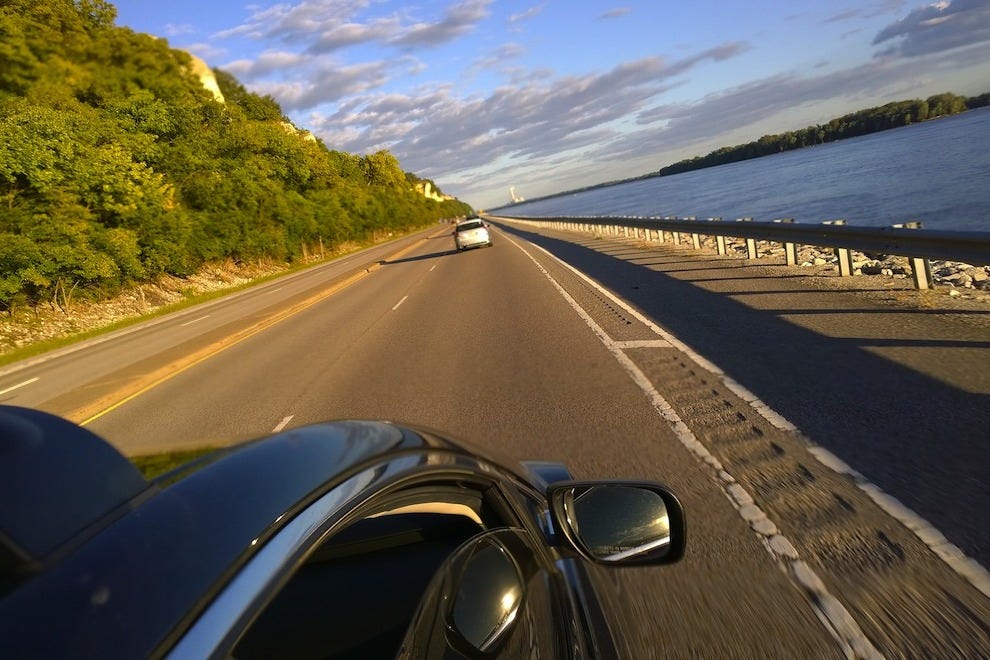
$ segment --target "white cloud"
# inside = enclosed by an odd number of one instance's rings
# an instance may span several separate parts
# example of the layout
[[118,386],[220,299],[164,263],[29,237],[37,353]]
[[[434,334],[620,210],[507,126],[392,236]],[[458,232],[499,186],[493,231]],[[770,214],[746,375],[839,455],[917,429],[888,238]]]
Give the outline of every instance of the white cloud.
[[883,56],[898,55],[908,57],[914,57],[990,41],[990,0],[954,0],[950,2],[941,2],[911,11],[905,18],[884,28],[873,40],[873,45],[890,44],[878,55]]
[[165,25],[164,30],[165,35],[170,38],[193,34],[197,32],[197,28],[190,24],[173,24],[169,23]]
[[279,4],[256,11],[243,25],[217,33],[216,38],[246,37],[257,39],[278,39],[286,43],[301,44],[312,53],[324,53],[364,43],[375,43],[407,49],[421,47],[430,48],[449,42],[473,31],[478,23],[489,15],[488,7],[493,0],[462,0],[451,2],[438,20],[417,20],[407,17],[405,11],[361,21],[361,12],[372,4],[367,0],[305,0],[296,4]]
[[671,64],[658,56],[625,63],[601,74],[537,79],[496,89],[485,97],[458,98],[450,84],[421,89],[409,94],[372,94],[346,100],[336,111],[321,117],[315,131],[328,143],[348,151],[367,152],[370,146],[387,143],[406,168],[416,171],[429,169],[449,174],[469,171],[504,157],[517,164],[557,158],[563,152],[592,149],[601,144],[611,144],[623,134],[613,123],[627,121],[646,108],[648,103],[673,85],[674,79],[706,60],[725,59],[745,50],[741,44],[728,44]]
[[[287,82],[276,82],[260,81],[251,86],[253,90],[262,94],[269,94],[278,100],[283,109],[290,113],[316,107],[323,104],[335,102],[353,95],[358,95],[366,93],[385,84],[388,79],[389,63],[383,61],[362,63],[354,65],[341,65],[330,61],[326,61],[311,70],[305,79]],[[237,75],[235,69],[229,68]]]
[[599,18],[603,20],[613,19],[621,17],[626,15],[631,12],[631,8],[627,7],[617,7],[603,13]]
[[472,31],[477,23],[489,15],[488,6],[492,0],[464,0],[449,7],[442,19],[434,23],[421,22],[405,27],[388,42],[392,44],[407,47],[432,47],[449,42]]
[[523,45],[516,43],[507,43],[499,47],[489,55],[475,60],[472,67],[478,69],[505,69],[507,61],[522,57],[528,51]]

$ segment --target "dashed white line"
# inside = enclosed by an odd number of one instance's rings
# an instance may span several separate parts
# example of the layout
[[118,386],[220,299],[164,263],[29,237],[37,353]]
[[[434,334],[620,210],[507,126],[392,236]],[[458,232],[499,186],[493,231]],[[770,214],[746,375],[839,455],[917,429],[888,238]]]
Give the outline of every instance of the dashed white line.
[[208,315],[194,319],[187,322],[180,324],[180,327],[184,327],[198,322],[204,320],[210,316]]
[[0,395],[5,394],[31,384],[39,380],[39,377],[36,377],[20,383],[9,387],[0,391]]
[[429,270],[429,272],[433,272],[437,267],[437,264],[434,264]]
[[396,305],[392,307],[392,311],[396,310],[407,300],[408,296],[408,295],[402,298]]
[[275,427],[272,432],[275,433],[282,431],[289,423],[293,419],[294,415],[290,415],[283,418]]
[[[807,563],[803,561],[794,546],[746,491],[697,437],[672,407],[656,389],[650,380],[626,354],[619,344],[610,337],[538,261],[522,246],[512,240],[515,246],[528,256],[564,299],[586,323],[649,399],[654,408],[670,425],[674,434],[685,448],[714,470],[716,483],[740,516],[756,534],[772,557],[776,559],[784,572],[809,594],[809,601],[819,619],[840,645],[847,656],[861,658],[883,658],[842,603],[829,593],[824,583]],[[680,348],[684,345],[617,299],[614,295],[547,251],[535,246],[553,259],[573,272],[646,323],[675,347]],[[706,360],[707,369],[724,376],[716,366]],[[693,359],[699,355],[689,352]]]

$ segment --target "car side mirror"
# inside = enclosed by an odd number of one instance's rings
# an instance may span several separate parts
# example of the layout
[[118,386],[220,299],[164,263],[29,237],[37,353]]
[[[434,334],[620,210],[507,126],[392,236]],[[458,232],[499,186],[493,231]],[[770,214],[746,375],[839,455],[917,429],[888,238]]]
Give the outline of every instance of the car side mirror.
[[570,482],[551,483],[547,492],[557,543],[568,546],[580,555],[597,563],[609,565],[656,565],[676,562],[683,556],[686,538],[686,529],[683,510],[677,498],[664,486],[648,482]]

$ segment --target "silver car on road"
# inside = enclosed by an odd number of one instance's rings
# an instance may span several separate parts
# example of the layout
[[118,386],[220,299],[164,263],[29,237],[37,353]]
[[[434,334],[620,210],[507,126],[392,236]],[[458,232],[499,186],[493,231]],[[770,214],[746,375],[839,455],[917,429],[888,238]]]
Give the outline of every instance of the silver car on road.
[[488,226],[480,217],[470,217],[456,224],[452,234],[454,238],[455,247],[458,252],[469,248],[486,246],[490,247],[492,243],[491,237]]

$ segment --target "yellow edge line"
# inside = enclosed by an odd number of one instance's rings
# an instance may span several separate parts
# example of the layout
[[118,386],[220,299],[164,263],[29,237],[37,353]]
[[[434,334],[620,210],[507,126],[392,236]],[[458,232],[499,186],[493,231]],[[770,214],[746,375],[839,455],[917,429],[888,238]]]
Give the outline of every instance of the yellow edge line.
[[[344,289],[379,268],[382,264],[378,263],[354,274],[313,296],[267,318],[250,327],[233,334],[202,349],[162,367],[140,378],[134,383],[70,413],[65,417],[84,426],[98,419],[185,371],[231,347],[263,331]],[[384,261],[395,259],[413,250],[427,239],[421,239],[388,257]]]

